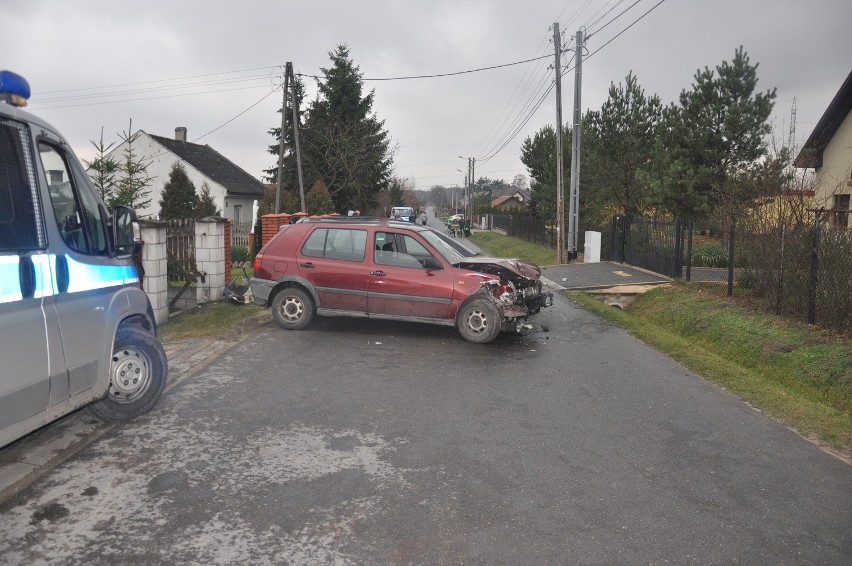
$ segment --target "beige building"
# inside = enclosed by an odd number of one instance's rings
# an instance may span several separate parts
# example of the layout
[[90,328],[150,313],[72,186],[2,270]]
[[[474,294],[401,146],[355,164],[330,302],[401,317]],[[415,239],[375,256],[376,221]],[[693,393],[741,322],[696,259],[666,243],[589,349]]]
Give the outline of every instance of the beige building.
[[827,210],[825,221],[836,225],[848,227],[850,223],[850,194],[852,194],[852,71],[850,73],[809,137],[795,161],[795,165],[799,168],[814,169],[816,173],[816,182],[814,200],[815,207]]

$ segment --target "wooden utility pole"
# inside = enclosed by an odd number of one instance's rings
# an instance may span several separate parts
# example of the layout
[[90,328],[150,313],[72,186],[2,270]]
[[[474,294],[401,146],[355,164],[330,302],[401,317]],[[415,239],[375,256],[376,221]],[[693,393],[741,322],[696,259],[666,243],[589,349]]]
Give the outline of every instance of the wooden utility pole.
[[553,24],[554,30],[553,40],[555,52],[555,74],[556,96],[556,149],[557,173],[557,264],[565,263],[565,248],[564,243],[565,235],[563,168],[563,140],[561,78],[561,36],[558,22]]
[[299,132],[299,111],[298,100],[296,94],[296,84],[291,61],[287,63],[287,71],[290,81],[292,100],[292,106],[294,130],[294,138],[296,159],[298,180],[299,184],[301,211],[307,213],[306,206],[302,169],[301,154]]
[[279,145],[276,192],[274,213],[280,213],[282,186],[283,166],[284,144],[286,132],[287,101],[288,89],[288,83],[289,75],[286,70],[285,66],[283,98],[281,113],[281,127]]

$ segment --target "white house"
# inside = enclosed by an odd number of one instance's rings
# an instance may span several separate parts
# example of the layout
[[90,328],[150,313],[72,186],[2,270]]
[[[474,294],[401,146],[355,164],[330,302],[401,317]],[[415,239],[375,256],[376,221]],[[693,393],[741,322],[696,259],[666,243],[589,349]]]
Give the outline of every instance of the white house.
[[[201,195],[202,185],[206,183],[221,215],[237,223],[253,220],[253,202],[263,198],[264,186],[260,181],[209,146],[186,142],[187,131],[185,127],[176,127],[174,139],[149,134],[142,130],[135,133],[132,140],[134,154],[148,165],[147,171],[152,180],[150,187],[150,205],[137,211],[138,216],[154,218],[159,214],[161,194],[174,164],[179,161],[184,167],[189,178],[195,186],[197,194]],[[125,141],[108,153],[115,161],[121,162],[126,146]]]
[[840,226],[849,226],[850,196],[852,192],[852,73],[850,73],[831,102],[795,160],[796,168],[814,168],[816,173],[815,202],[816,207],[832,211],[830,222]]

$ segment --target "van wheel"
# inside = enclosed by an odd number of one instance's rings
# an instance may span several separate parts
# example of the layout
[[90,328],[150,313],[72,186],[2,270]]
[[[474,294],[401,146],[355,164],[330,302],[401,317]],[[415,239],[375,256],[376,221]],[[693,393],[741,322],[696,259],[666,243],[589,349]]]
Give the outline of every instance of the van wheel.
[[160,397],[166,384],[168,368],[166,356],[161,344],[154,335],[140,327],[131,325],[119,328],[116,336],[113,354],[110,361],[110,378],[108,395],[90,406],[90,411],[103,420],[118,422],[129,420],[150,410]]
[[478,343],[487,343],[493,341],[500,332],[500,315],[495,305],[487,299],[473,299],[461,307],[457,319],[457,327],[462,337],[469,342]]
[[313,318],[314,314],[313,302],[304,292],[297,288],[293,287],[287,287],[278,292],[272,302],[271,306],[274,320],[280,327],[290,330],[298,330],[304,328],[310,323]]

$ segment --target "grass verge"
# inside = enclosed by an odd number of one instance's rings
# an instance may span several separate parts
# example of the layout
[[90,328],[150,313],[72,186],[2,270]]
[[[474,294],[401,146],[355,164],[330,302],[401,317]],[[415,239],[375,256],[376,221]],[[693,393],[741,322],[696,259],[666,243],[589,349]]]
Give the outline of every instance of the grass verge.
[[721,287],[675,284],[671,288],[651,290],[624,311],[613,308],[583,292],[567,292],[575,301],[675,359],[705,378],[728,389],[755,407],[797,430],[803,435],[821,443],[848,457],[852,456],[852,345],[848,338],[832,335],[785,318],[754,311],[728,300]]
[[218,336],[232,334],[238,335],[243,331],[244,325],[252,324],[251,318],[261,315],[266,310],[253,304],[238,304],[228,301],[221,301],[200,306],[171,315],[170,320],[158,327],[158,334],[161,342],[169,342],[193,338]]
[[470,240],[489,254],[497,257],[518,258],[530,261],[540,266],[556,264],[556,251],[544,245],[532,243],[519,238],[506,236],[495,232],[482,231],[472,233]]

